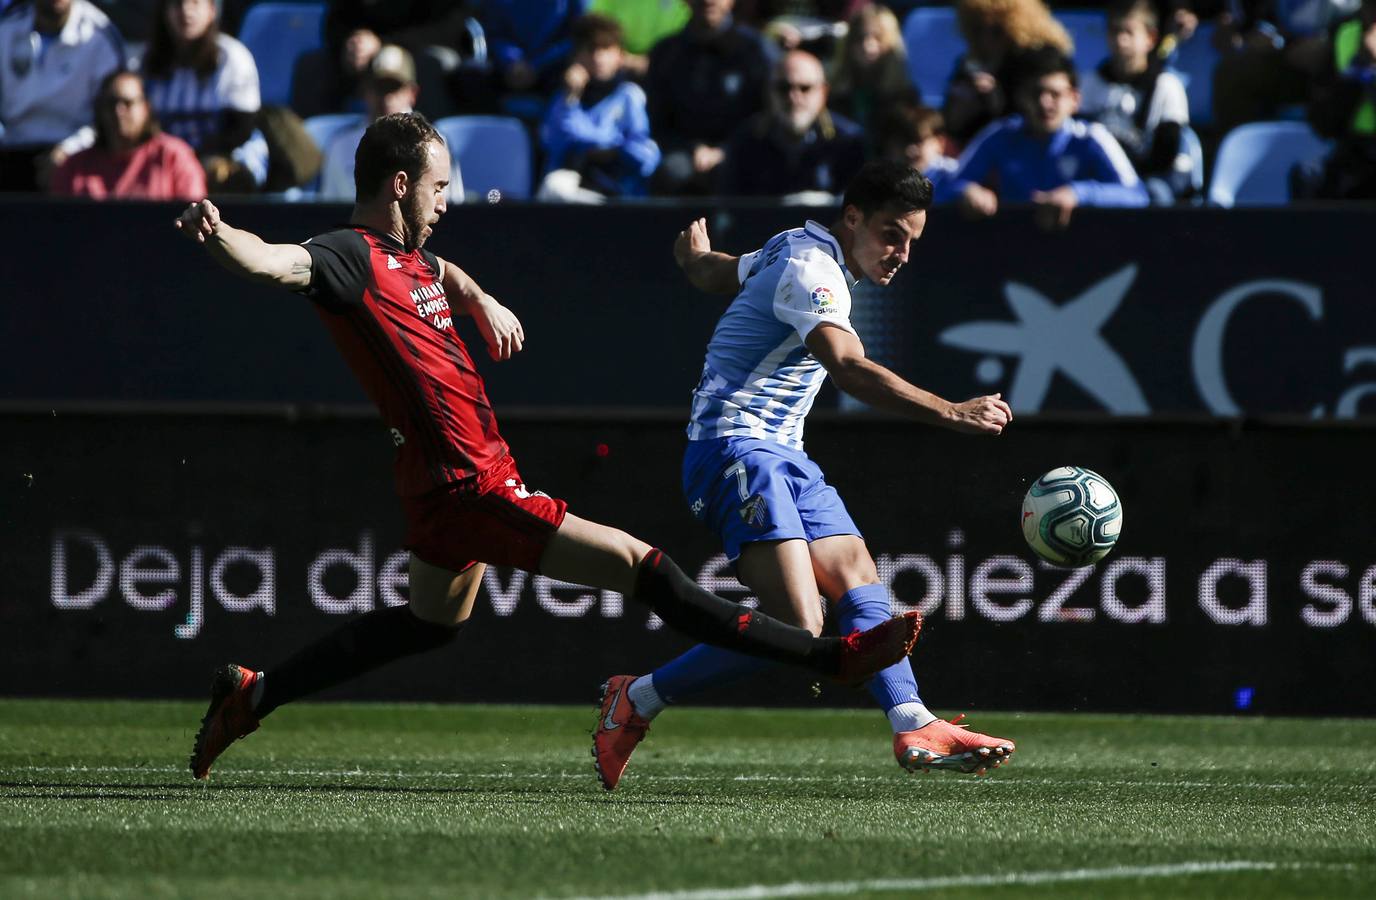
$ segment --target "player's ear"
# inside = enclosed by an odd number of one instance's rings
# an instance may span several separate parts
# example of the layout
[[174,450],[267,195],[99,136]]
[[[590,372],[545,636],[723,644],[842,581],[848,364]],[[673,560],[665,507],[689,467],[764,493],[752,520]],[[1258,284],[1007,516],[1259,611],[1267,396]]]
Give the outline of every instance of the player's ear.
[[409,187],[409,175],[403,170],[398,170],[392,177],[390,184],[394,200],[398,200],[405,196]]
[[864,221],[864,214],[859,208],[853,205],[847,205],[843,211],[843,222],[852,230],[858,230]]

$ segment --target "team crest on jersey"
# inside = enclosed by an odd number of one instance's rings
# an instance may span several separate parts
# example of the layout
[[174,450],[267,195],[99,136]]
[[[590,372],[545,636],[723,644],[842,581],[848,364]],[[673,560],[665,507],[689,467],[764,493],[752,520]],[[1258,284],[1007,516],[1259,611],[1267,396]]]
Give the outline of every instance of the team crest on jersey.
[[828,286],[818,285],[811,290],[810,295],[811,306],[816,315],[832,315],[838,310],[834,293]]

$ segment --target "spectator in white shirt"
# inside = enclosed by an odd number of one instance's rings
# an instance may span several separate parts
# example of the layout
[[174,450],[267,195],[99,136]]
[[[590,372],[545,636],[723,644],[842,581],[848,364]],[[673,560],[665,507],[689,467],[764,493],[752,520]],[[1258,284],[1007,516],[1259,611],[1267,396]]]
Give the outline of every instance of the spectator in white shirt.
[[124,53],[120,36],[105,14],[87,0],[33,0],[12,5],[0,19],[0,141],[0,189],[26,191],[39,189],[43,175],[62,162],[72,150],[61,143],[84,134],[84,145],[90,143],[92,112],[100,85],[108,75],[124,66]]
[[[318,200],[350,201],[355,198],[355,156],[358,145],[368,125],[376,119],[386,115],[412,112],[419,96],[416,69],[412,55],[400,46],[384,45],[374,56],[362,80],[361,90],[367,112],[359,123],[341,130],[325,145]],[[464,192],[457,156],[452,155],[452,167],[447,196],[449,203],[462,203]]]
[[142,67],[150,104],[165,130],[190,144],[202,159],[210,190],[253,190],[261,179],[235,159],[235,151],[248,144],[254,136],[256,119],[261,104],[258,72],[252,55],[240,42],[220,32],[216,0],[159,0],[153,23],[152,36]]

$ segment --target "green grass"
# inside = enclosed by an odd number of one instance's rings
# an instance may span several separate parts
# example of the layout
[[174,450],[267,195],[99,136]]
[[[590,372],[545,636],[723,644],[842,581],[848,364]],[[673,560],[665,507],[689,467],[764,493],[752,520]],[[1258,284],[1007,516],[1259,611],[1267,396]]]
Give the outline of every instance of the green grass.
[[[463,897],[556,897],[809,884],[813,893],[759,892],[754,896],[909,896],[1376,897],[1376,721],[981,714],[975,727],[1019,741],[1016,761],[990,777],[904,774],[893,764],[885,722],[875,712],[673,710],[658,721],[615,795],[598,788],[587,751],[592,708],[380,705],[302,705],[286,708],[222,758],[209,785],[193,783],[184,766],[201,707],[184,703],[0,701],[0,897]],[[860,883],[895,879],[888,889]]]

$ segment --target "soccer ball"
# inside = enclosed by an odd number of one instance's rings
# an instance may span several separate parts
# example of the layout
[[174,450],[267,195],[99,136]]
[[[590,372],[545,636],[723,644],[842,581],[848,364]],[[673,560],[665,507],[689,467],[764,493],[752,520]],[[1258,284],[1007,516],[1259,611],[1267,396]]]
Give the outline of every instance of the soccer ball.
[[1108,554],[1119,537],[1123,515],[1120,500],[1113,488],[1102,476],[1082,467],[1064,466],[1049,471],[1032,484],[1023,500],[1021,525],[1026,542],[1039,557],[1059,567],[1078,568],[1093,564]]

